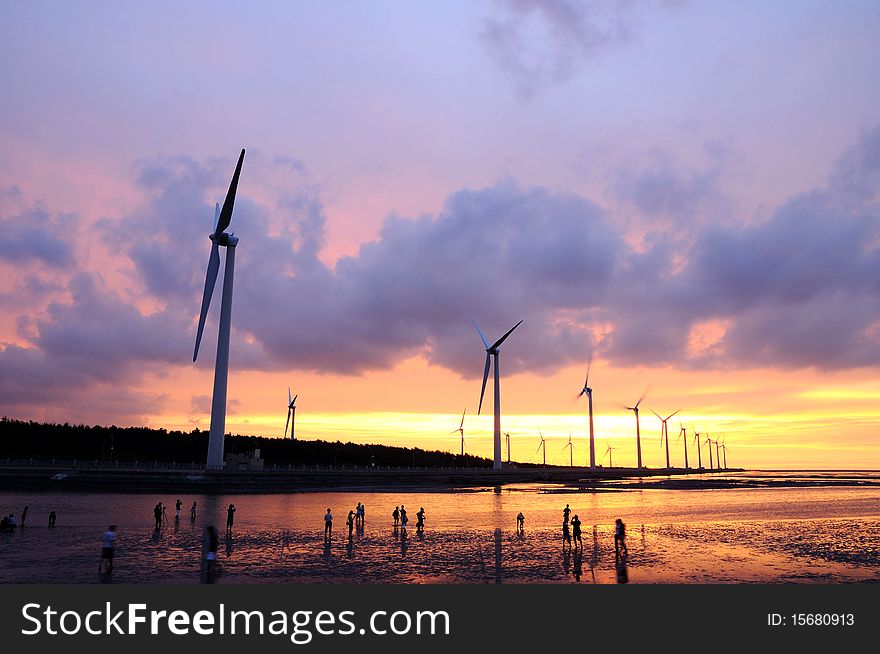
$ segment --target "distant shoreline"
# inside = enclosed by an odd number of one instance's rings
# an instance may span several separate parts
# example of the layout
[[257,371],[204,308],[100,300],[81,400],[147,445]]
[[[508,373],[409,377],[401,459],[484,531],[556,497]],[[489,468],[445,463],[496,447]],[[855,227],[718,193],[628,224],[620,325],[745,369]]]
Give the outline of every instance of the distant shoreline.
[[[481,468],[427,468],[294,466],[260,471],[208,471],[191,468],[171,468],[149,469],[129,467],[100,468],[41,465],[0,465],[0,491],[148,493],[173,490],[178,492],[251,494],[256,493],[290,493],[357,490],[412,489],[443,491],[482,487],[501,487],[512,484],[561,484],[559,489],[548,489],[544,492],[608,492],[651,489],[689,490],[694,489],[830,486],[878,486],[880,480],[870,479],[820,477],[832,471],[811,471],[818,476],[812,479],[780,479],[772,477],[775,471],[752,471],[756,477],[724,478],[727,474],[747,472],[741,468],[716,470],[675,468],[669,469],[601,468],[591,471],[588,467],[504,468],[500,470]],[[837,471],[857,475],[866,471]]]

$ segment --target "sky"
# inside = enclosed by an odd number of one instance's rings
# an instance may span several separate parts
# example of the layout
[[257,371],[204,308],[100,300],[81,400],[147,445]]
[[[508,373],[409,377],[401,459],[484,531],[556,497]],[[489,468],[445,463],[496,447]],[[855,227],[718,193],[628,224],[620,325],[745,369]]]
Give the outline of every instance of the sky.
[[190,429],[208,427],[219,301],[218,287],[197,364],[191,357],[216,202],[222,201],[241,147],[247,150],[231,227],[238,237],[227,431],[281,437],[289,385],[298,395],[297,436],[459,450],[457,428],[464,410],[467,452],[491,457],[491,379],[484,413],[476,416],[485,353],[472,319],[493,339],[524,320],[501,350],[502,421],[516,461],[540,461],[538,429],[547,437],[547,462],[567,465],[570,433],[579,459],[587,457],[585,401],[578,398],[590,352],[598,456],[620,465],[635,464],[634,416],[624,408],[643,396],[641,424],[646,465],[662,465],[659,414],[682,410],[670,423],[672,463],[683,464],[683,426],[693,464],[696,438],[724,438],[731,467],[880,469],[880,106],[880,5],[873,1],[707,2],[696,0],[491,0],[436,2],[35,2],[6,4],[0,35],[0,413],[13,418]]

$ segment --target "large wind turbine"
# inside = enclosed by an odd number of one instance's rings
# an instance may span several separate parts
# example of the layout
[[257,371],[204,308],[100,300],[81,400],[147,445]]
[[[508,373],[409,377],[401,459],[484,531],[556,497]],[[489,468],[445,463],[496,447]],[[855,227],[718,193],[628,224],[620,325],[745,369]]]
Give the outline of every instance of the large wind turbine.
[[701,458],[701,446],[699,438],[700,438],[700,432],[697,432],[694,427],[692,429],[694,436],[694,442],[696,446],[698,454],[698,468],[703,469]]
[[686,429],[680,422],[680,429],[679,438],[683,440],[684,448],[684,457],[685,469],[689,468],[688,458],[687,441],[687,436]]
[[298,394],[292,397],[291,396],[291,390],[289,386],[288,391],[288,408],[287,419],[285,427],[284,435],[286,438],[288,425],[290,426],[290,433],[291,441],[295,441],[295,412],[296,408],[295,404]]
[[536,454],[543,449],[543,465],[546,466],[546,442],[539,428],[540,444],[536,451]]
[[226,261],[223,284],[213,391],[210,430],[207,458],[207,468],[221,469],[224,464],[224,443],[228,372],[235,248],[239,241],[238,237],[225,231],[230,225],[238,183],[245,153],[242,148],[225,200],[216,220],[215,230],[209,237],[212,242],[203,294],[199,323],[194,347],[193,362],[196,361],[208,311],[220,265],[219,246],[226,247]]
[[567,448],[570,449],[570,467],[573,467],[573,452],[574,446],[572,442],[572,437],[570,432],[570,434],[569,439],[567,444],[564,446],[563,450]]
[[586,376],[583,388],[577,397],[586,394],[588,398],[589,420],[589,464],[591,469],[595,469],[596,465],[595,456],[594,431],[593,424],[593,407],[592,390],[589,386],[588,382],[592,361],[592,351],[589,356]]
[[482,340],[486,350],[486,359],[479,406],[478,414],[479,416],[489,373],[490,365],[494,361],[494,456],[493,469],[500,469],[502,465],[501,442],[501,433],[500,382],[499,357],[501,345],[509,336],[523,321],[521,320],[496,341],[490,345],[485,336],[474,320],[474,324]]
[[681,408],[668,416],[664,419],[652,409],[652,411],[661,421],[661,447],[665,436],[666,454],[666,469],[671,469],[670,463],[669,450],[667,421],[679,412]]
[[464,456],[465,452],[464,448],[465,448],[464,432],[463,427],[463,423],[466,411],[465,409],[462,415],[460,426],[459,428],[449,433],[451,434],[460,433],[461,437],[461,456]]
[[634,412],[636,420],[636,431],[637,453],[637,465],[639,469],[643,468],[641,447],[640,440],[639,410],[639,405],[644,398],[646,393],[643,393],[634,406],[625,408]]

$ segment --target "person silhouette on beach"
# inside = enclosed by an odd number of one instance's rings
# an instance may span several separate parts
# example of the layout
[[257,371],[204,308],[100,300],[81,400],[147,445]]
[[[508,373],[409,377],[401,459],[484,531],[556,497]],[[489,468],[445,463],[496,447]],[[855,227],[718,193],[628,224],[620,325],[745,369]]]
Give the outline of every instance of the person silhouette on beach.
[[180,520],[180,515],[182,503],[182,501],[178,498],[176,502],[175,518],[175,522],[179,522]]
[[420,507],[420,509],[417,513],[417,526],[416,524],[417,531],[421,531],[424,527],[425,511],[423,507]]
[[227,510],[227,520],[226,527],[227,533],[231,533],[234,523],[234,515],[236,511],[234,504],[229,504]]
[[569,516],[571,512],[570,507],[569,509],[569,504],[566,504],[565,509],[564,507],[563,512],[564,522],[567,523],[569,522]]
[[581,521],[579,519],[577,514],[575,514],[571,522],[572,531],[572,535],[574,543],[575,548],[580,546],[582,549],[581,525]]
[[191,506],[190,515],[191,522],[195,522],[196,518],[197,505],[195,500]]
[[405,531],[407,527],[408,520],[407,513],[404,506],[401,504],[401,528]]
[[393,523],[395,527],[398,526],[399,522],[400,514],[399,506],[396,506],[392,514],[393,519]]
[[48,526],[50,527],[54,527],[57,519],[56,513],[54,510],[49,512],[48,517]]
[[324,531],[324,537],[325,541],[329,541],[332,537],[332,515],[331,510],[329,507],[324,517],[325,524]]
[[351,539],[355,521],[356,519],[355,512],[350,510],[348,515],[347,522],[348,527],[349,539]]
[[162,519],[161,521],[163,525],[167,524],[167,521],[166,506],[162,505]]
[[562,531],[563,549],[565,549],[566,542],[570,548],[572,544],[568,520],[564,519],[562,526]]
[[215,527],[211,525],[205,527],[204,548],[205,548],[204,571],[204,583],[212,584],[216,581],[217,565],[218,535]]
[[360,528],[363,529],[365,522],[365,504],[359,502],[357,513],[357,517],[359,524]]
[[110,525],[104,533],[102,537],[101,557],[98,568],[98,574],[104,574],[108,575],[112,574],[114,553],[114,546],[116,538],[116,525]]
[[614,540],[616,557],[621,555],[621,550],[624,557],[627,556],[628,552],[625,539],[625,526],[621,519],[617,518],[615,521],[615,527]]
[[163,509],[160,501],[154,508],[155,528],[157,530],[161,529],[162,523]]
[[521,534],[524,532],[524,516],[522,512],[519,512],[516,519],[517,528],[517,532]]
[[26,505],[23,510],[21,514],[21,522],[20,527],[24,528],[27,515],[29,508],[30,507]]

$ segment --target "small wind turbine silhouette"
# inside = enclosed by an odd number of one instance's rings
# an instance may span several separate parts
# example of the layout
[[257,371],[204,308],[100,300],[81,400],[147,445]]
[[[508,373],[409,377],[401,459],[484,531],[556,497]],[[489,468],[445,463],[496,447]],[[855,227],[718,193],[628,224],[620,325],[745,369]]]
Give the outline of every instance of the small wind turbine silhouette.
[[635,404],[634,406],[625,408],[634,412],[636,420],[636,432],[637,454],[637,465],[639,469],[643,468],[640,438],[639,411],[639,405],[645,397],[647,390],[646,390]]
[[228,372],[235,251],[239,238],[225,231],[230,225],[238,183],[245,153],[242,149],[221,210],[217,212],[215,207],[215,230],[209,237],[212,243],[209,257],[192,362],[196,361],[208,311],[218,274],[220,263],[219,246],[226,247],[226,263],[224,275],[212,399],[212,406],[207,458],[207,467],[214,469],[222,468],[224,464],[224,443],[227,394]]
[[721,468],[721,464],[720,447],[719,440],[717,439],[713,442],[715,443],[716,451],[716,460],[717,466],[720,471]]
[[507,462],[509,465],[511,461],[510,456],[510,434],[509,432],[505,432],[506,443],[507,453]]
[[614,448],[610,445],[611,444],[606,442],[608,447],[605,454],[608,454],[609,458],[609,468],[613,468],[612,456],[613,450]]
[[724,442],[724,437],[722,437],[722,441],[721,448],[723,452],[724,456],[724,469],[728,468],[726,460],[726,454],[727,448],[725,443]]
[[539,428],[540,443],[536,451],[536,454],[543,449],[543,465],[546,466],[546,442]]
[[570,467],[573,467],[573,449],[575,449],[572,440],[571,431],[570,433],[568,443],[564,446],[563,450],[568,448],[570,451]]
[[499,470],[502,466],[501,443],[501,427],[500,418],[501,414],[500,401],[500,375],[499,364],[500,346],[523,321],[521,320],[500,338],[491,345],[475,321],[473,321],[476,328],[486,349],[486,358],[479,405],[478,410],[478,415],[480,414],[491,362],[494,360],[494,436],[493,443],[494,447],[493,468]]
[[698,468],[703,469],[701,457],[700,432],[696,431],[692,426],[692,431],[694,435],[694,443],[696,444],[696,448],[698,453]]
[[667,421],[677,414],[681,409],[677,410],[665,418],[662,418],[657,412],[652,409],[652,411],[661,421],[661,448],[663,445],[664,438],[665,436],[666,454],[666,467],[667,469],[671,468],[670,463],[669,450]]
[[588,399],[589,421],[589,464],[591,469],[596,469],[593,418],[593,405],[592,390],[589,386],[589,378],[593,357],[592,350],[589,355],[586,376],[583,388],[577,397],[587,394]]
[[290,432],[291,440],[295,441],[295,412],[296,408],[295,404],[298,394],[291,398],[291,390],[289,386],[288,391],[288,408],[287,419],[285,427],[284,435],[286,438],[288,425],[290,426]]
[[707,434],[707,439],[703,442],[708,444],[708,448],[710,459],[710,471],[714,469],[713,463],[712,452],[712,445],[713,441],[712,440],[709,436],[709,434]]
[[685,469],[689,468],[688,458],[687,441],[687,436],[686,429],[680,422],[680,426],[679,439],[683,440],[684,450],[684,455]]
[[460,426],[459,428],[449,433],[449,434],[460,433],[461,437],[461,456],[464,456],[465,452],[465,443],[464,436],[463,423],[466,411],[465,409],[462,415]]

